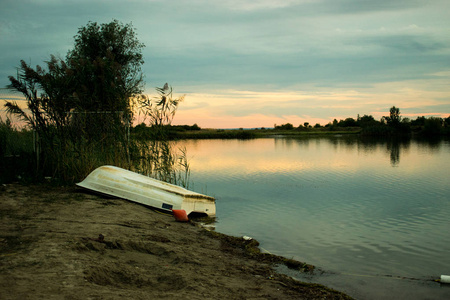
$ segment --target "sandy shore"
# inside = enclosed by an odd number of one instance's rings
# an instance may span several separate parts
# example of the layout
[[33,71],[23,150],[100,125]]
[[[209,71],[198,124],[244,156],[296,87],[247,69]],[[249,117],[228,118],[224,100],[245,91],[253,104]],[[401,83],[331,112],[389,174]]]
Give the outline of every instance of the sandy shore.
[[0,299],[222,299],[350,299],[346,295],[319,285],[301,283],[276,273],[272,267],[274,263],[284,262],[296,267],[309,267],[280,257],[260,253],[256,241],[248,241],[211,232],[193,224],[176,222],[173,217],[127,201],[91,194],[74,187],[66,188],[37,185],[24,186],[17,184],[0,186]]

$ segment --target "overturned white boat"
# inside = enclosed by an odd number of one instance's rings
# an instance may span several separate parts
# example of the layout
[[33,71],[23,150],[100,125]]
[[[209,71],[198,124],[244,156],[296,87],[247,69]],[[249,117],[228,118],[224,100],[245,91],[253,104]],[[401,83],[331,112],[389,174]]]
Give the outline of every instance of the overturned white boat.
[[97,192],[132,201],[164,210],[185,210],[188,215],[193,212],[206,214],[209,216],[215,216],[216,211],[214,198],[209,196],[190,191],[184,188],[145,176],[137,173],[113,166],[101,166],[93,171],[81,182],[76,185]]

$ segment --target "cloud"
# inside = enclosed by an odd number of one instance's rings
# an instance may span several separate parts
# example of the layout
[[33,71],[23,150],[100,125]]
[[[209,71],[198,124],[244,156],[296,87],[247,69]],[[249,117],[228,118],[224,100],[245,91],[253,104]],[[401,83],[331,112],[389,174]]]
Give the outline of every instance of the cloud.
[[[425,35],[421,36],[403,35],[390,35],[386,36],[382,36],[366,37],[359,40],[360,43],[364,43],[381,48],[384,48],[385,52],[390,52],[391,56],[400,53],[409,56],[416,54],[431,54],[439,51],[446,50],[450,49],[450,44],[436,40]],[[389,50],[394,50],[393,52]]]
[[[417,80],[383,83],[379,83],[370,87],[354,89],[330,88],[324,88],[318,91],[288,91],[266,92],[243,90],[227,90],[217,91],[213,94],[186,93],[186,103],[191,103],[191,107],[185,110],[182,103],[174,121],[178,124],[185,122],[189,124],[197,123],[200,127],[214,127],[213,124],[220,124],[224,127],[226,123],[240,124],[233,127],[271,127],[274,123],[279,124],[291,123],[297,126],[306,122],[313,124],[319,123],[323,125],[335,119],[355,118],[359,115],[372,115],[377,119],[389,114],[389,108],[393,106],[399,107],[403,116],[412,118],[418,115],[426,114],[441,117],[448,117],[450,110],[450,87],[435,89],[435,87],[445,85],[447,78],[443,76],[438,80],[429,80],[425,82],[421,80]],[[201,107],[196,107],[196,103],[202,103]]]
[[382,12],[403,11],[413,8],[421,7],[425,5],[422,1],[418,0],[381,0],[377,1],[365,0],[341,0],[339,1],[327,0],[325,1],[321,1],[319,2],[321,6],[326,7],[329,12],[333,13],[354,14],[378,12]]
[[140,41],[147,45],[143,51],[145,62],[143,67],[148,92],[153,93],[153,87],[169,82],[177,92],[186,93],[186,112],[213,116],[207,122],[233,120],[247,124],[246,118],[254,120],[259,116],[264,126],[272,126],[271,117],[279,122],[295,116],[325,120],[387,110],[390,104],[402,103],[408,113],[419,113],[421,97],[423,111],[448,113],[448,82],[443,84],[450,69],[449,1],[382,0],[378,1],[345,0],[295,1],[262,0],[186,1],[139,0],[129,1],[76,0],[64,1],[17,1],[5,0],[0,3],[0,87],[8,84],[7,75],[14,75],[21,58],[32,65],[41,64],[53,54],[64,57],[73,44],[73,37],[79,28],[91,21],[102,23],[117,19],[125,24],[132,22]]

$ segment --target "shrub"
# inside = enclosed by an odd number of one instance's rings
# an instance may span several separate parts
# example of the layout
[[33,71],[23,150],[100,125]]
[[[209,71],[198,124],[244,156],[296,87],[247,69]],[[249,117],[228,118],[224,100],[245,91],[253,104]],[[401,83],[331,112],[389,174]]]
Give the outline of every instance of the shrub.
[[427,119],[426,119],[424,123],[423,132],[424,135],[429,136],[436,136],[441,134],[443,127],[443,121],[441,118],[431,117]]

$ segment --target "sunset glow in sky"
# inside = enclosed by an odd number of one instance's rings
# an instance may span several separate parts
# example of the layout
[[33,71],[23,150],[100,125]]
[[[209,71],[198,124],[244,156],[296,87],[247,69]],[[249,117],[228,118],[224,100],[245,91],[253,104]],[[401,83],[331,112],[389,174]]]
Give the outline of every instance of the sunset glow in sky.
[[147,46],[143,51],[145,62],[143,67],[147,94],[156,95],[154,88],[167,82],[173,87],[175,96],[186,95],[174,119],[175,124],[197,124],[203,128],[271,127],[275,124],[292,123],[295,127],[304,122],[326,124],[333,120],[367,114],[379,119],[394,105],[399,107],[403,117],[432,116],[449,117],[450,111],[450,0],[421,1],[417,0],[221,0],[134,0],[130,1],[72,0],[1,0],[0,5],[0,88],[8,84],[7,75],[15,75],[21,59],[34,66],[48,60],[51,54],[63,57],[74,44],[73,35],[90,21],[105,23],[116,19],[125,24],[132,23],[136,30],[138,39]]

